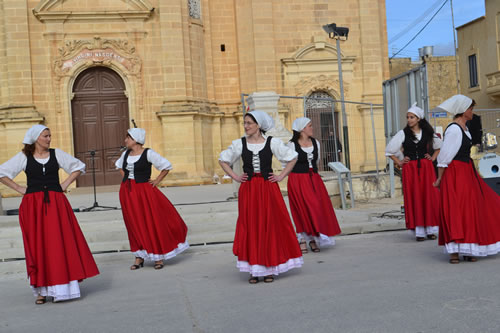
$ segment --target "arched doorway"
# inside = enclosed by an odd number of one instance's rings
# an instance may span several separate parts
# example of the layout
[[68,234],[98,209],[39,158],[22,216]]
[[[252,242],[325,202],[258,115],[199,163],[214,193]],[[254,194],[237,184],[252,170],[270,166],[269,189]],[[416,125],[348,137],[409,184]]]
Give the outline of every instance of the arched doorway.
[[129,119],[128,100],[125,94],[125,85],[121,77],[111,69],[104,67],[93,67],[84,71],[77,77],[73,86],[72,113],[73,133],[75,156],[84,162],[88,171],[77,179],[77,186],[92,186],[92,154],[94,154],[96,185],[108,185],[119,184],[121,177],[119,173],[115,168],[114,163],[120,156],[120,148],[123,144],[124,137],[129,125]]
[[318,164],[319,171],[324,171],[329,170],[328,163],[341,160],[341,152],[342,150],[339,132],[338,112],[334,112],[334,117],[331,115],[335,108],[334,102],[320,99],[334,99],[329,94],[323,91],[315,91],[306,100],[305,104],[306,110],[306,117],[310,118],[314,129],[314,136],[320,143],[321,148],[320,153],[321,160]]

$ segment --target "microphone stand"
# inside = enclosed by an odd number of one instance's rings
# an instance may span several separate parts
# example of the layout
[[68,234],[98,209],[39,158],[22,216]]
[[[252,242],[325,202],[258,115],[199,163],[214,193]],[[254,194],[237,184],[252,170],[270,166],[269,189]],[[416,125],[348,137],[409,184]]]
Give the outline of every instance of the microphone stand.
[[96,188],[95,167],[95,156],[96,150],[90,150],[91,159],[92,167],[92,176],[93,184],[94,202],[92,206],[79,210],[82,212],[88,212],[93,210],[97,208],[101,208],[101,210],[117,210],[120,208],[108,206],[103,206],[99,205],[97,201]]

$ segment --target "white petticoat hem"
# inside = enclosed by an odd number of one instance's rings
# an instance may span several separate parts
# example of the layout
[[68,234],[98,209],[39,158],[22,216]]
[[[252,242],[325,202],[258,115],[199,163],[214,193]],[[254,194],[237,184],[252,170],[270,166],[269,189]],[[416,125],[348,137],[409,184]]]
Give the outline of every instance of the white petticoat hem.
[[297,233],[297,238],[299,242],[304,241],[309,242],[314,240],[319,247],[335,246],[335,238],[332,236],[328,236],[320,233],[319,236],[313,236],[309,235],[304,232],[302,233]]
[[137,257],[139,257],[144,259],[145,260],[156,261],[163,260],[167,260],[172,258],[189,248],[189,244],[187,240],[183,243],[179,243],[177,247],[173,250],[165,254],[155,254],[149,253],[148,254],[146,250],[140,250],[132,253]]
[[444,249],[445,253],[457,253],[466,255],[477,256],[483,256],[494,255],[500,252],[500,242],[495,243],[487,245],[479,245],[475,243],[458,243],[453,242],[449,243],[446,243]]
[[415,230],[409,230],[411,234],[417,237],[425,237],[429,235],[438,235],[439,231],[439,226],[433,226],[427,227],[417,226],[416,225]]
[[251,274],[251,275],[255,277],[273,275],[278,275],[287,271],[294,268],[300,268],[303,264],[303,256],[296,258],[290,259],[286,262],[277,266],[268,267],[261,265],[251,265],[246,261],[237,261],[237,268],[242,272],[247,272]]
[[79,284],[77,280],[73,280],[66,284],[55,285],[51,286],[37,287],[30,286],[32,290],[35,297],[41,296],[45,296],[53,297],[55,302],[78,298],[80,297],[80,291]]

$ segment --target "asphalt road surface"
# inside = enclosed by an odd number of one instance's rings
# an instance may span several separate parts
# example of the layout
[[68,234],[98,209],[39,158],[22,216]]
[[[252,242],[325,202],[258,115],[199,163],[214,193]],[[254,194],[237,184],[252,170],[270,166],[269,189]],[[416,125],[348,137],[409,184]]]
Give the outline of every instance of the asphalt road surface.
[[455,265],[448,264],[448,257],[435,241],[415,242],[414,238],[404,231],[338,237],[336,245],[317,254],[310,252],[304,256],[304,266],[279,276],[274,283],[251,285],[247,282],[249,276],[236,270],[231,244],[194,247],[168,262],[163,270],[155,271],[151,262],[137,271],[128,270],[134,259],[130,253],[95,254],[101,275],[81,282],[81,299],[71,301],[37,305],[26,280],[24,261],[6,262],[0,263],[0,332],[263,332],[500,332],[500,256],[487,257],[475,263],[465,262]]

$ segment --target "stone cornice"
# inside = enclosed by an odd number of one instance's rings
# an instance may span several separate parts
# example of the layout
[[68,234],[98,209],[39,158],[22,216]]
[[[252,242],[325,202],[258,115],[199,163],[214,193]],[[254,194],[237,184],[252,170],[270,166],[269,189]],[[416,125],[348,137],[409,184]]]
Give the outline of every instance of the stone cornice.
[[150,18],[154,11],[154,7],[145,0],[130,0],[126,3],[132,4],[136,9],[120,11],[50,11],[51,8],[57,4],[63,2],[63,0],[42,0],[32,11],[35,17],[42,22],[65,22],[69,20],[111,20],[115,19],[126,20],[146,20]]
[[37,111],[35,105],[18,105],[11,104],[7,105],[0,106],[0,123],[4,124],[5,123],[11,123],[29,121],[37,121],[39,122],[44,121],[44,117]]
[[161,107],[161,111],[155,113],[159,117],[177,115],[189,115],[212,116],[220,116],[224,112],[220,112],[216,104],[211,102],[193,99],[187,99],[183,100],[179,100],[174,102],[170,101],[169,102],[165,101]]
[[[334,63],[337,63],[337,58],[331,58],[311,59],[307,59],[285,58],[281,59],[281,60],[283,64],[287,65],[310,64]],[[350,56],[348,57],[342,57],[341,60],[343,64],[352,64],[356,59],[356,57]]]

